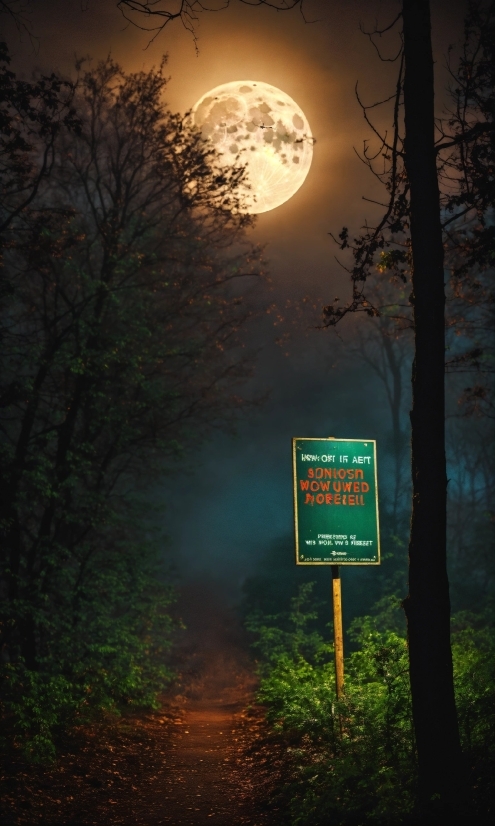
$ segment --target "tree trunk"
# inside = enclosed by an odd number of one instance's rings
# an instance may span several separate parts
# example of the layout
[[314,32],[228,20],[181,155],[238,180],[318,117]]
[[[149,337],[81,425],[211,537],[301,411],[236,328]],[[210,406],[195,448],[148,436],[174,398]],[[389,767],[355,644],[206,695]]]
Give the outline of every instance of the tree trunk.
[[413,498],[409,556],[409,593],[404,603],[407,618],[413,712],[419,763],[420,795],[424,813],[437,823],[441,814],[448,815],[451,823],[459,812],[463,773],[460,743],[454,695],[452,659],[450,640],[450,606],[446,559],[446,505],[447,489],[445,447],[445,302],[442,235],[434,137],[434,83],[429,0],[403,0],[403,23],[405,66],[404,95],[405,119],[405,163],[410,187],[411,209],[412,276],[415,331],[415,355],[412,373],[412,468]]
[[402,467],[404,455],[403,440],[403,433],[401,425],[402,391],[402,366],[401,359],[396,357],[393,344],[386,330],[381,330],[382,345],[391,378],[391,386],[388,394],[392,425],[392,438],[394,465],[394,489],[392,509],[392,522],[391,526],[393,535],[397,535],[399,531],[398,517],[401,486]]

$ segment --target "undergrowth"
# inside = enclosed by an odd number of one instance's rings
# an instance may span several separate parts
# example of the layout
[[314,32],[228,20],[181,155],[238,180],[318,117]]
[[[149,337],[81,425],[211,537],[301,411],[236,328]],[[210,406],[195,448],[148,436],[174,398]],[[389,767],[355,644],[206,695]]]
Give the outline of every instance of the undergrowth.
[[49,642],[36,670],[27,668],[20,654],[0,661],[0,752],[7,761],[15,754],[32,763],[47,764],[56,759],[59,739],[72,728],[105,718],[118,717],[124,710],[132,708],[157,708],[158,695],[174,676],[167,662],[167,653],[171,646],[174,623],[169,610],[176,597],[173,588],[165,583],[158,564],[146,546],[129,544],[128,549],[118,548],[112,565],[103,570],[94,566],[89,588],[79,589],[77,610],[62,611],[50,620]]
[[[354,649],[346,658],[344,699],[336,701],[333,648],[313,627],[317,614],[311,607],[312,583],[302,585],[287,614],[267,615],[255,611],[246,620],[259,656],[260,687],[258,699],[265,707],[271,736],[282,756],[284,782],[271,803],[284,812],[284,822],[296,826],[360,826],[364,824],[388,825],[413,824],[417,786],[417,769],[409,683],[407,641],[390,619],[400,602],[394,597],[382,601],[376,614],[354,620],[350,632]],[[462,739],[475,796],[475,807],[480,813],[488,811],[493,795],[495,712],[494,672],[495,649],[487,618],[463,613],[453,618],[453,651],[458,709]]]

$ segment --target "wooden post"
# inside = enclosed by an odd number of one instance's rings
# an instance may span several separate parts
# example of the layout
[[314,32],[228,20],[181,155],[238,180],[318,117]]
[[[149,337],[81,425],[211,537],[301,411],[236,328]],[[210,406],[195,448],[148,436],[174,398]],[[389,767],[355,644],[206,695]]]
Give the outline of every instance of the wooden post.
[[344,679],[344,660],[343,637],[342,608],[340,571],[338,565],[331,565],[332,575],[333,614],[334,630],[335,666],[337,699],[341,698],[343,693]]

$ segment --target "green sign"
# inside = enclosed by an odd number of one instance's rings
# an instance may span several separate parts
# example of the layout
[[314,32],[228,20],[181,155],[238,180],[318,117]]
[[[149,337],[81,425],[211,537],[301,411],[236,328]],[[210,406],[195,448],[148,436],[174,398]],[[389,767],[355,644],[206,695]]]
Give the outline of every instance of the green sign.
[[380,565],[380,554],[376,454],[376,440],[335,439],[331,438],[293,438],[294,503],[296,548],[296,565]]

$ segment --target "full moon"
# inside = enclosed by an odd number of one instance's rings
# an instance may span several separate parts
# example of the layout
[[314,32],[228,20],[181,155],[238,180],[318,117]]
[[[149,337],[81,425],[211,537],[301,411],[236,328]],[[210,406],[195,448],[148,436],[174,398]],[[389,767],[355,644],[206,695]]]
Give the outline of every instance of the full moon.
[[192,122],[200,128],[204,139],[212,143],[219,153],[219,162],[224,165],[240,164],[247,167],[249,189],[246,195],[245,210],[250,213],[262,213],[276,208],[291,198],[303,184],[311,164],[313,152],[313,140],[308,122],[303,112],[291,97],[276,87],[257,81],[235,81],[217,86],[201,98],[192,109]]

